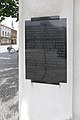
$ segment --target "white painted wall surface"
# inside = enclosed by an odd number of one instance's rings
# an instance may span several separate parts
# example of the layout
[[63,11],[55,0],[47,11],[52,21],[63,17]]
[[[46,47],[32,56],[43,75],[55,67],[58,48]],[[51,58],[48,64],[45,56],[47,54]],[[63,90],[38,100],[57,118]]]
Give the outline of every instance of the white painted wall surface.
[[[19,35],[20,41],[20,53],[19,70],[19,74],[20,86],[19,84],[20,95],[19,100],[20,98],[20,120],[66,120],[72,118],[72,93],[73,75],[73,0],[20,0],[20,24],[19,22],[20,27],[20,31]],[[25,20],[29,20],[31,17],[48,16],[56,16],[54,15],[58,15],[61,17],[66,17],[67,19],[67,40],[68,48],[67,46],[68,51],[67,56],[68,54],[67,67],[67,84],[65,83],[63,84],[62,82],[60,86],[51,85],[41,84],[36,84],[38,83],[31,84],[31,82],[25,79]]]
[[72,120],[80,120],[80,0],[75,0],[74,3],[74,82],[73,97],[73,115],[74,119]]

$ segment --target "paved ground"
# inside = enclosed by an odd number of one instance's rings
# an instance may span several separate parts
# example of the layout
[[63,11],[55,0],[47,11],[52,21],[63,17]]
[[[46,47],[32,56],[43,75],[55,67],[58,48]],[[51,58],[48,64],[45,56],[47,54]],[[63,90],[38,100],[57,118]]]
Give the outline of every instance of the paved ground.
[[10,54],[7,52],[2,52],[4,53],[0,53],[0,120],[19,120],[18,113],[18,64],[17,55],[16,53],[12,54]]

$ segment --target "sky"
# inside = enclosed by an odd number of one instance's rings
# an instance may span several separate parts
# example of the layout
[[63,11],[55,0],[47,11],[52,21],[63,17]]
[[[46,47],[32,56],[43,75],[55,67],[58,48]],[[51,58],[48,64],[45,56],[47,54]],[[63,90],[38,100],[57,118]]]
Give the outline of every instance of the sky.
[[18,30],[18,22],[16,22],[16,18],[6,17],[4,21],[1,22],[1,24],[2,24],[11,28],[13,27],[11,25],[12,23],[13,20],[13,26],[15,30]]

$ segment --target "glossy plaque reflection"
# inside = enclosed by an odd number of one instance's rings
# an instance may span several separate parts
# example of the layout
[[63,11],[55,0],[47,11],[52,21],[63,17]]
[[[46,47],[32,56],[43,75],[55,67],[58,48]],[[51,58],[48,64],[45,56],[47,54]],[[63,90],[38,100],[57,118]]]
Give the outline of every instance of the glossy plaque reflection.
[[54,84],[58,85],[61,82],[67,82],[67,35],[66,22],[67,24],[66,18],[62,18],[56,17],[52,16],[54,17],[48,17],[36,18],[32,18],[31,21],[26,21],[25,24],[25,50],[26,72],[26,79],[30,79],[33,82],[41,83]]

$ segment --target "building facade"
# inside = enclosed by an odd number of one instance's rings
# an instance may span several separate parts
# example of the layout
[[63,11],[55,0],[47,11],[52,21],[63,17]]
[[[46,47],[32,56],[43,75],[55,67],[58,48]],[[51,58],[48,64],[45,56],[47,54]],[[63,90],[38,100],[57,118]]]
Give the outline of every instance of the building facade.
[[[13,29],[1,24],[0,27],[0,44],[3,45],[12,44],[16,44],[17,38],[17,32],[18,31],[14,30]],[[14,31],[14,32],[13,33],[13,31]]]
[[16,41],[17,37],[17,31],[13,29],[11,29],[11,42],[12,44],[16,44],[17,43],[17,39]]

